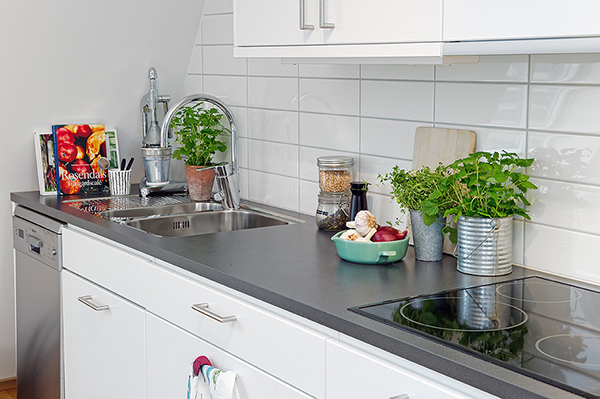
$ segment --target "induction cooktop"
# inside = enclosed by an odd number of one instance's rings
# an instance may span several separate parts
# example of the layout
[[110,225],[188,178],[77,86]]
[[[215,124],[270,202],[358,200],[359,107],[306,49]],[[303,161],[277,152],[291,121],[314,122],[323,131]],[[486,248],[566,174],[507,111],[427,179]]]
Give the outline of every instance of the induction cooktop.
[[349,310],[382,322],[429,338],[588,398],[600,399],[600,293],[590,290],[539,277],[528,277],[513,280],[413,297],[404,298],[350,308]]

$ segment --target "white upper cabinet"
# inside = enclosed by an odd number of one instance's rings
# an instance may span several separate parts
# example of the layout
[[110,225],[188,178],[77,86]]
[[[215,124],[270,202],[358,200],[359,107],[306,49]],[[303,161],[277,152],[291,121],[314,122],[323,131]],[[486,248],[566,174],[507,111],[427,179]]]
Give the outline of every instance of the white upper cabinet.
[[234,0],[234,56],[246,57],[313,58],[354,58],[433,57],[441,57],[443,0],[374,0],[370,1],[358,0]]
[[600,1],[594,0],[573,0],[566,2],[562,0],[506,0],[502,1],[480,0],[444,0],[444,30],[443,37],[444,41],[483,40],[535,39],[542,38],[564,38],[596,36],[600,34],[600,25],[597,20],[600,13]]

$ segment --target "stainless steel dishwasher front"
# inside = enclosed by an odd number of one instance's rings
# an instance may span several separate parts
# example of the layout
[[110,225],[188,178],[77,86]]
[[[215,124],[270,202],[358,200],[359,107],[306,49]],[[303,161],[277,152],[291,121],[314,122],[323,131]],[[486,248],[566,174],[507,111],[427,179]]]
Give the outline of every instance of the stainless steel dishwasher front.
[[62,247],[61,235],[63,223],[20,206],[16,206],[13,218],[13,242],[15,250],[15,286],[16,312],[17,392],[19,399],[59,399],[63,397],[61,363],[60,271],[62,267]]

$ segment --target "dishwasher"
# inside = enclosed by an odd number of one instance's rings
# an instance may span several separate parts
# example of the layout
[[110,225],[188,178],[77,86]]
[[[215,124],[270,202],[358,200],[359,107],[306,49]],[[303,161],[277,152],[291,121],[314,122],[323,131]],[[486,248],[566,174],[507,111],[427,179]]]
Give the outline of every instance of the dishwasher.
[[60,272],[62,267],[62,243],[61,236],[63,223],[19,205],[15,207],[13,218],[13,239],[15,259],[15,278],[17,378],[17,393],[19,399],[60,399],[63,395],[61,348]]

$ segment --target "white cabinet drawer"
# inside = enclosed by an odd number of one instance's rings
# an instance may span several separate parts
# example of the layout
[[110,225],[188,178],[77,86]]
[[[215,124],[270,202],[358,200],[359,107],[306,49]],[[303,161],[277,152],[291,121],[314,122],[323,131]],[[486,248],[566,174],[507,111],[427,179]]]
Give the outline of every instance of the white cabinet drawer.
[[64,250],[63,261],[64,267],[130,300],[143,306],[145,301],[145,292],[144,281],[145,265],[147,261],[126,251],[71,229],[65,228],[63,232],[63,242]]
[[187,379],[191,362],[197,357],[203,355],[209,358],[214,367],[220,368],[224,371],[234,371],[237,375],[236,384],[241,398],[250,399],[282,398],[289,399],[309,399],[309,396],[261,371],[245,362],[225,352],[187,332],[148,313],[147,318],[147,399],[185,398],[187,390]]
[[[327,399],[351,399],[355,398],[386,399],[400,395],[405,394],[411,399],[450,398],[471,398],[471,397],[414,372],[371,355],[345,344],[330,339],[327,343]],[[488,394],[482,393],[481,397],[490,398]]]
[[[265,371],[316,397],[324,397],[325,387],[325,336],[291,321],[200,283],[154,265],[148,264],[146,272],[146,284],[147,310],[162,317],[201,338],[239,357]],[[222,316],[236,316],[234,321],[221,323],[192,309],[192,305],[203,303],[208,304],[208,310]]]
[[[67,270],[61,272],[64,346],[65,399],[145,399],[145,313],[143,309],[75,275]],[[97,311],[89,306],[102,306]]]

